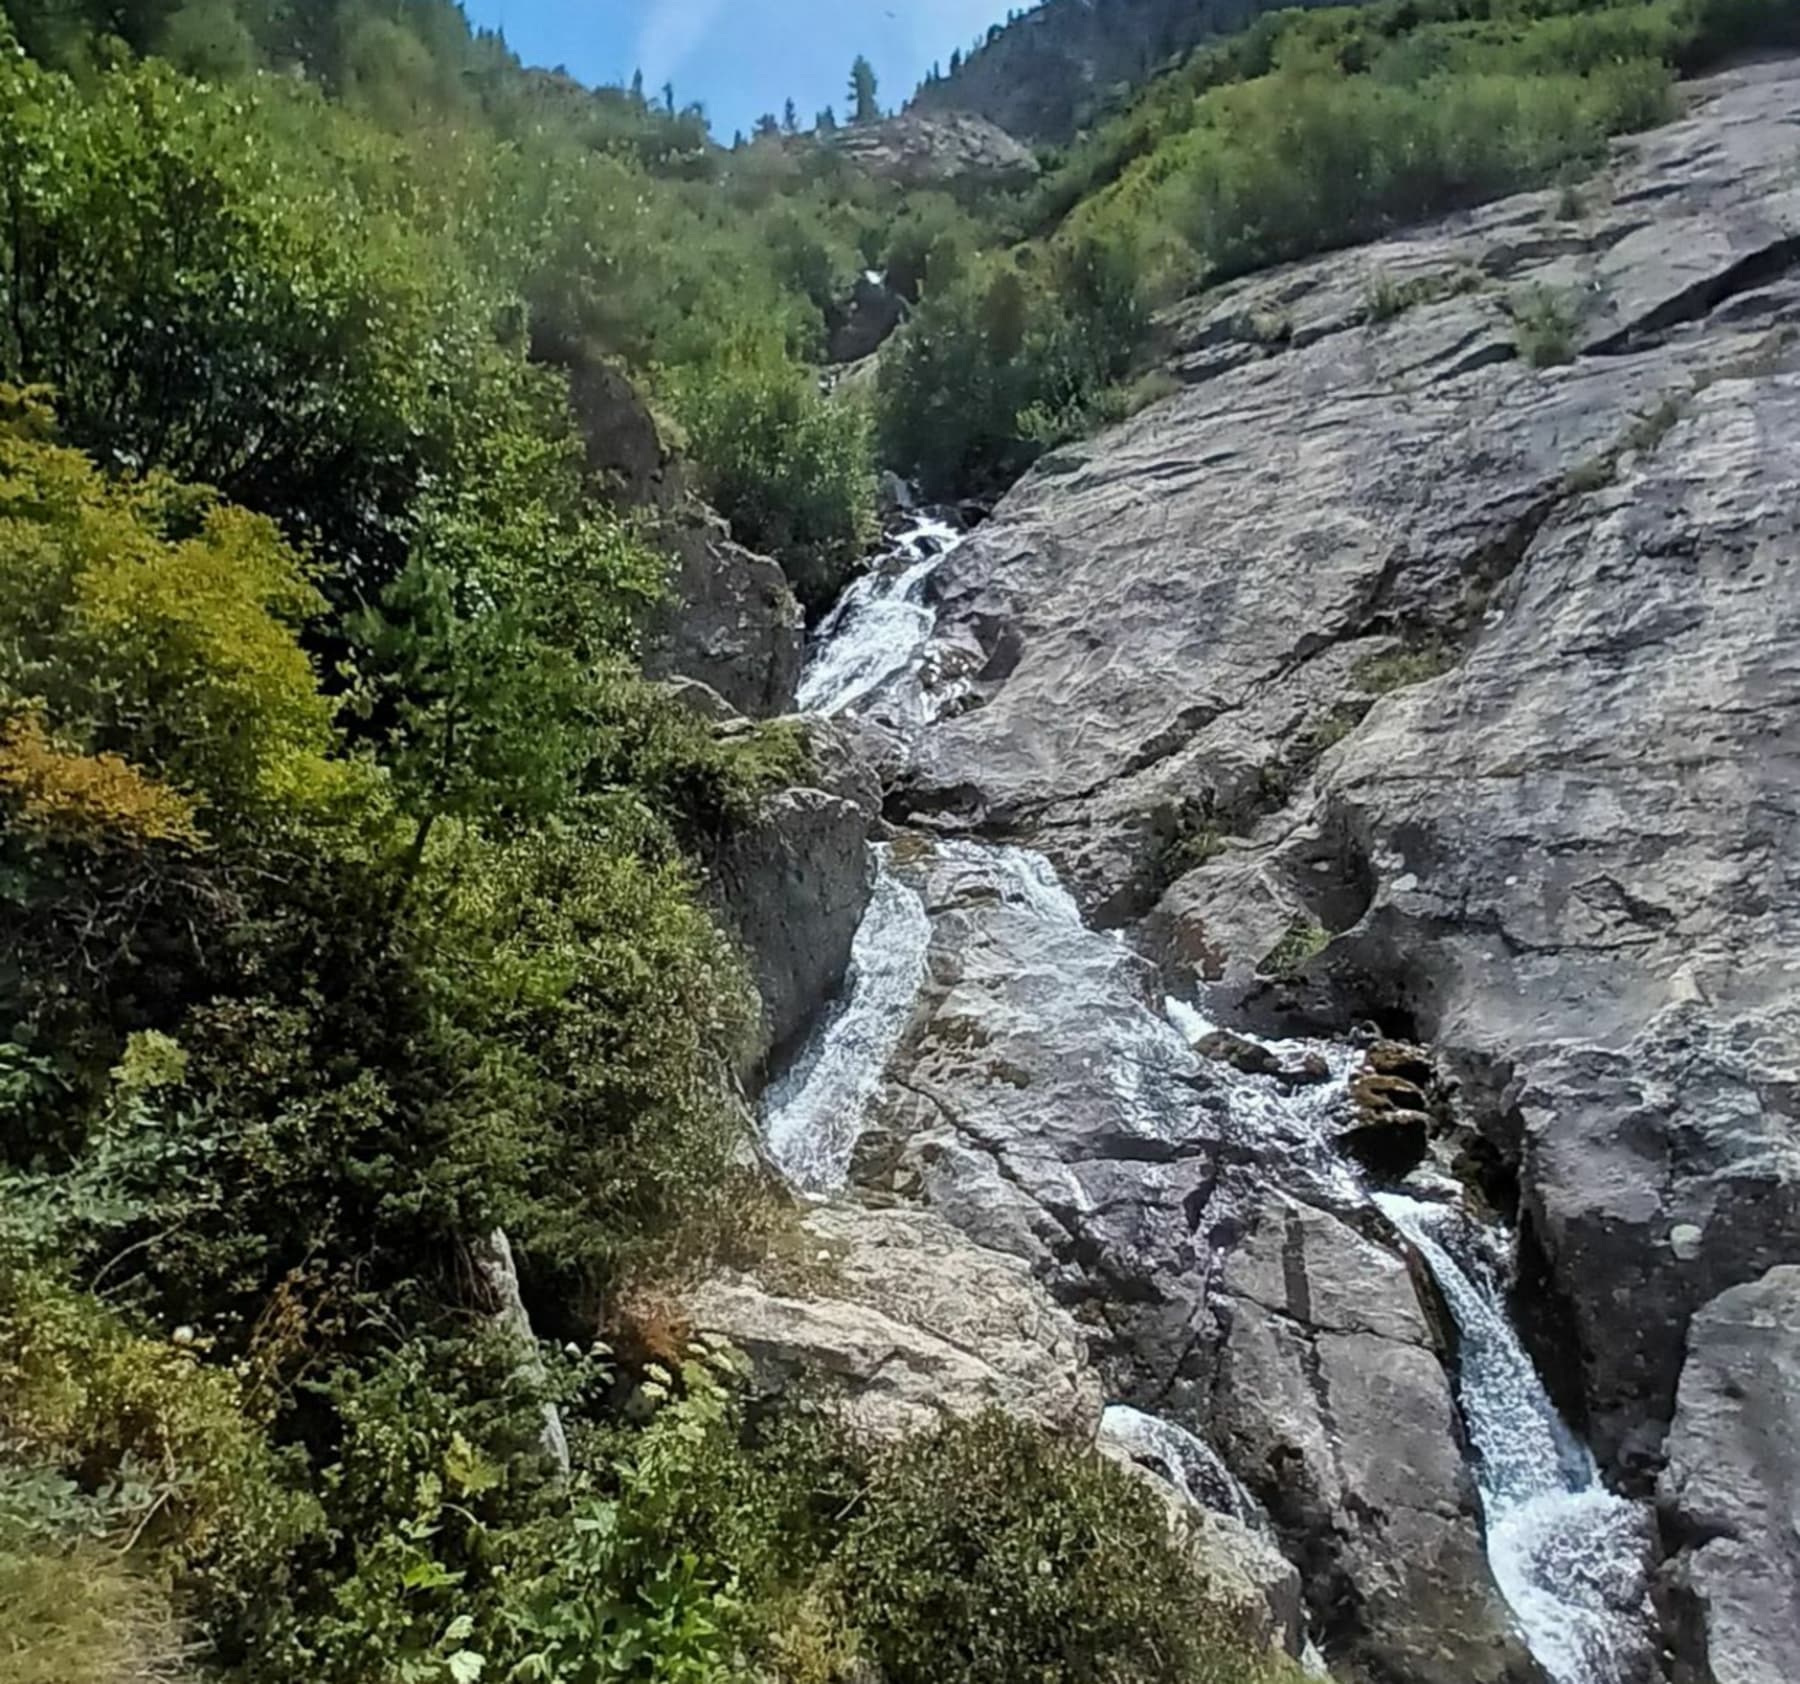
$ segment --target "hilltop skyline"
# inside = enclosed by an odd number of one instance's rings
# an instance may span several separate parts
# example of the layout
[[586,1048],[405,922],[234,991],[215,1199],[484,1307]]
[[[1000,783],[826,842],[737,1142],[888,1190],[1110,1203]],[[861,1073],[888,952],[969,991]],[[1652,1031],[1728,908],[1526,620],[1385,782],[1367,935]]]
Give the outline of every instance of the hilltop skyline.
[[1015,0],[834,0],[579,0],[465,0],[472,23],[499,31],[528,64],[563,68],[589,85],[626,84],[639,71],[650,93],[672,83],[679,104],[703,103],[718,139],[728,142],[737,129],[749,133],[760,114],[781,115],[785,100],[793,98],[801,126],[810,126],[817,112],[830,104],[842,117],[851,62],[860,52],[875,64],[884,108],[901,105],[924,75],[1018,8]]

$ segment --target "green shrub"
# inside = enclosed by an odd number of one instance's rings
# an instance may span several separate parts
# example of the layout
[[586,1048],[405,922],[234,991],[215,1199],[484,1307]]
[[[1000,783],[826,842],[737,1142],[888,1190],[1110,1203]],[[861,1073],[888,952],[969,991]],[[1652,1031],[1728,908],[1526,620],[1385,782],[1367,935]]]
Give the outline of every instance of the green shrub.
[[944,291],[928,293],[899,342],[884,355],[878,381],[878,415],[883,459],[935,497],[1003,487],[1046,449],[1091,430],[1119,400],[1106,394],[1126,377],[1148,333],[1148,314],[1131,245],[1119,241],[1077,240],[1055,248],[1048,263],[1029,273],[1012,260],[995,260],[966,268]]
[[1546,368],[1572,362],[1577,355],[1580,320],[1578,308],[1570,295],[1542,285],[1535,285],[1515,294],[1511,302],[1515,339],[1520,356],[1533,368]]
[[1480,270],[1470,265],[1462,265],[1452,270],[1416,276],[1401,282],[1385,271],[1379,272],[1370,283],[1364,298],[1364,318],[1375,325],[1389,321],[1412,309],[1480,290],[1487,283]]
[[1282,937],[1257,966],[1258,974],[1279,980],[1291,980],[1297,977],[1307,963],[1324,952],[1331,942],[1330,933],[1314,919],[1304,914],[1296,914]]
[[676,403],[706,495],[731,522],[739,540],[780,560],[804,606],[815,614],[829,605],[874,534],[874,480],[868,418],[856,405],[825,403],[802,371],[764,350],[748,346],[678,377]]
[[951,1424],[898,1446],[875,1461],[864,1508],[851,1525],[840,1565],[844,1595],[874,1659],[894,1684],[1076,1684],[1101,1677],[1122,1684],[1226,1684],[1259,1676],[1263,1658],[1219,1616],[1178,1546],[1161,1505],[1133,1476],[1089,1451],[1075,1449],[1008,1417],[991,1415],[971,1423]]
[[90,1540],[67,1541],[8,1526],[0,1497],[0,1672],[13,1684],[177,1684],[193,1675],[186,1668],[191,1635],[181,1629],[167,1596],[112,1549]]
[[1363,658],[1354,668],[1353,677],[1360,688],[1370,694],[1379,695],[1425,682],[1450,670],[1455,665],[1455,653],[1446,643],[1430,642],[1417,647],[1398,650],[1388,654]]

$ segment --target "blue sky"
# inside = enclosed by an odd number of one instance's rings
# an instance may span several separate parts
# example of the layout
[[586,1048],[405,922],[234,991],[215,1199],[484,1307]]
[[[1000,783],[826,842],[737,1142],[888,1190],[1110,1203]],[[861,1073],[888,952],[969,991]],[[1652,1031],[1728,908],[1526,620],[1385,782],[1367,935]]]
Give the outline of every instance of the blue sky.
[[463,0],[472,23],[502,30],[514,50],[529,64],[564,67],[587,83],[625,82],[640,67],[651,91],[672,80],[679,102],[703,101],[719,138],[728,143],[735,129],[748,130],[761,111],[780,113],[785,97],[793,96],[805,123],[828,102],[843,113],[849,65],[860,51],[875,63],[884,107],[900,103],[934,61],[944,61],[1023,0]]

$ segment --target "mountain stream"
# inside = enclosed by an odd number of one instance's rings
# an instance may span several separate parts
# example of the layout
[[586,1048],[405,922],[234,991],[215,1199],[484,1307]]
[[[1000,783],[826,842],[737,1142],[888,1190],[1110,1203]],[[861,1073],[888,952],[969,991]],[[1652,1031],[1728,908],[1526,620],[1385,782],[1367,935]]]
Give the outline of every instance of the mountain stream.
[[[1560,1418],[1509,1319],[1502,1277],[1510,1236],[1476,1228],[1442,1178],[1406,1191],[1374,1189],[1334,1145],[1341,1094],[1361,1054],[1346,1042],[1267,1042],[1283,1054],[1315,1054],[1331,1071],[1330,1083],[1288,1088],[1221,1065],[1209,1074],[1227,1091],[1230,1126],[1280,1166],[1284,1186],[1346,1203],[1372,1202],[1429,1268],[1457,1329],[1456,1382],[1481,1499],[1490,1567],[1529,1648],[1554,1684],[1628,1684],[1643,1674],[1649,1626],[1644,1510],[1604,1489],[1590,1454]],[[860,1131],[903,1036],[926,974],[932,915],[888,843],[876,845],[876,885],[843,988],[800,1053],[764,1096],[762,1119],[768,1155],[796,1189],[818,1199],[843,1192]],[[960,538],[950,525],[922,516],[850,587],[819,629],[799,691],[803,710],[869,719],[916,739],[957,698],[958,683],[933,656],[932,576]],[[1103,1061],[1124,1107],[1167,1105],[1165,1075],[1181,1076],[1203,1062],[1193,1044],[1214,1027],[1201,1006],[1170,999],[1163,1010],[1097,1017],[1090,1059]],[[1047,858],[1026,849],[968,840],[920,840],[936,862],[979,881],[980,893],[1054,929],[1059,940],[1117,946],[1119,935],[1090,931]],[[1258,1507],[1212,1448],[1181,1426],[1120,1404],[1107,1411],[1107,1435],[1200,1505],[1261,1525]]]

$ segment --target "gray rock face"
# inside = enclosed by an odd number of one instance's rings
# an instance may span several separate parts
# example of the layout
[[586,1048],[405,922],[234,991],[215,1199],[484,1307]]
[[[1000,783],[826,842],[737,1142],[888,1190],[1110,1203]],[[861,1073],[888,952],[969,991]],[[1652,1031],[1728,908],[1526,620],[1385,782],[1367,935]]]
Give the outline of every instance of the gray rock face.
[[[478,1305],[494,1327],[517,1351],[517,1370],[530,1381],[541,1382],[545,1376],[542,1358],[523,1297],[515,1258],[508,1235],[501,1229],[496,1229],[468,1246],[469,1260],[477,1291]],[[547,1402],[541,1406],[542,1428],[540,1443],[545,1455],[562,1476],[571,1472],[570,1450],[560,1412],[555,1404]]]
[[1001,128],[979,116],[963,112],[946,112],[936,115],[909,112],[881,122],[840,129],[830,143],[872,176],[908,187],[944,187],[956,185],[1014,188],[1029,184],[1040,168],[1033,153]]
[[[1186,392],[1038,468],[938,576],[944,639],[982,652],[970,709],[926,737],[902,797],[920,823],[1020,838],[1048,852],[1099,922],[1141,925],[1148,950],[1256,1015],[1383,1018],[1432,1040],[1486,1104],[1485,1127],[1520,1170],[1525,1218],[1574,1343],[1596,1448],[1617,1470],[1646,1471],[1667,1426],[1686,1319],[1719,1293],[1800,1255],[1800,1008],[1793,954],[1800,951],[1800,361],[1787,334],[1800,320],[1800,66],[1782,60],[1700,84],[1686,120],[1626,145],[1578,222],[1559,221],[1556,194],[1523,195],[1396,239],[1267,275],[1178,311],[1168,324]],[[1580,317],[1574,363],[1540,371],[1518,359],[1510,310],[1525,286],[1556,288]],[[1375,294],[1414,281],[1412,307],[1386,320]]]
[[666,447],[655,418],[626,373],[615,364],[578,346],[534,344],[534,353],[562,366],[568,375],[571,407],[582,439],[589,468],[604,480],[620,502],[630,507],[668,511],[679,507],[685,496],[685,479],[679,458]]
[[1273,6],[1273,0],[1046,0],[990,32],[988,42],[970,55],[952,75],[920,87],[912,106],[916,111],[971,111],[1026,139],[1066,142],[1114,96],[1145,81],[1168,62],[1206,38],[1236,30]]
[[653,619],[645,634],[645,670],[651,678],[687,678],[706,684],[735,709],[756,718],[786,713],[793,705],[803,658],[804,636],[801,610],[778,564],[733,542],[725,522],[701,505],[690,505],[660,521],[656,535],[673,560],[669,602]]
[[1676,1613],[1677,1684],[1783,1684],[1794,1675],[1794,1644],[1800,1633],[1800,1267],[1787,1266],[1725,1292],[1700,1311],[1692,1322],[1660,1494],[1665,1535],[1679,1550],[1667,1568],[1667,1593]]
[[1455,1403],[1408,1266],[1331,1215],[1271,1192],[1249,1213],[1243,1238],[1228,1252],[1211,1310],[1224,1326],[1208,1412],[1219,1447],[1271,1513],[1304,1577],[1334,1654],[1370,1674],[1440,1684],[1540,1679],[1492,1587],[1482,1550],[1476,1495],[1464,1465]]
[[848,967],[854,937],[873,890],[873,863],[867,844],[874,813],[849,795],[814,787],[783,790],[767,799],[756,823],[735,830],[713,861],[706,889],[721,922],[745,950],[762,1003],[762,1029],[756,1050],[759,1061],[792,1045],[838,988]]
[[[1362,1198],[1330,1146],[1351,1109],[1348,1054],[1320,1081],[1295,1082],[1286,1066],[1263,1074],[1201,1057],[1161,1015],[1154,970],[1118,938],[1090,930],[1039,859],[1021,851],[949,842],[919,850],[902,868],[919,884],[934,922],[929,976],[853,1172],[867,1194],[922,1202],[987,1248],[1017,1257],[1080,1319],[1110,1396],[1209,1427],[1217,1447],[1275,1517],[1283,1543],[1302,1561],[1309,1600],[1344,1654],[1375,1677],[1538,1684],[1489,1578],[1448,1381],[1406,1265],[1338,1220]],[[1272,1181],[1303,1191],[1305,1197],[1270,1194]]]
[[696,1330],[721,1334],[749,1356],[758,1389],[777,1394],[802,1377],[832,1385],[854,1427],[885,1438],[996,1408],[1083,1443],[1097,1432],[1101,1409],[1100,1382],[1085,1362],[1086,1346],[1071,1316],[1053,1304],[1022,1261],[975,1246],[955,1228],[924,1211],[866,1210],[847,1205],[813,1211],[804,1221],[801,1238],[813,1252],[814,1279],[774,1286],[740,1274],[716,1278],[699,1287],[684,1307]]

